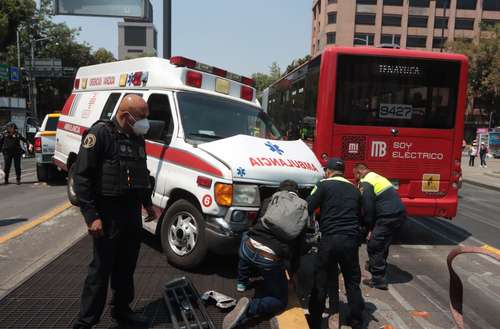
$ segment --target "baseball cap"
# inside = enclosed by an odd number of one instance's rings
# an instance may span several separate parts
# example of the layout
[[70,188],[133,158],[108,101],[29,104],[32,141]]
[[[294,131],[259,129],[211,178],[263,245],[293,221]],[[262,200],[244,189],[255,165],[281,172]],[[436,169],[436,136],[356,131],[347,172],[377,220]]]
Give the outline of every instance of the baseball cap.
[[344,161],[341,158],[337,157],[332,157],[334,158],[330,158],[327,163],[327,169],[338,171],[344,171],[345,167]]

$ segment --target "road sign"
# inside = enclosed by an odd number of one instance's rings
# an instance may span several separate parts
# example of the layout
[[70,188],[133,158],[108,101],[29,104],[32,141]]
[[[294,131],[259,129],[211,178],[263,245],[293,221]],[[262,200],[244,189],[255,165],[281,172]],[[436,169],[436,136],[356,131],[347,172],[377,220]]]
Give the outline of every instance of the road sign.
[[147,18],[148,14],[149,0],[108,0],[104,1],[100,0],[55,0],[55,5],[54,6],[56,15],[70,15],[93,16],[118,17],[127,17],[141,19]]
[[0,80],[8,80],[10,79],[9,66],[10,65],[4,64],[0,64]]
[[26,59],[25,62],[25,67],[29,68],[33,66],[34,67],[54,67],[58,68],[62,67],[62,60],[57,58],[35,58],[33,62],[31,59]]
[[11,67],[10,70],[10,80],[12,81],[16,81],[16,82],[20,80],[20,72],[18,67]]

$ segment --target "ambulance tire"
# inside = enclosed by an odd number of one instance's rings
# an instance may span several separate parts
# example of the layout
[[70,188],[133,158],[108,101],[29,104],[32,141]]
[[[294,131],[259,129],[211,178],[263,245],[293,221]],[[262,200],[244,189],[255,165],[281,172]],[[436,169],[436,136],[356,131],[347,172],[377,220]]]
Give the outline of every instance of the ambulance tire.
[[46,164],[42,164],[38,163],[37,162],[36,167],[37,178],[39,182],[47,182],[49,179],[49,166]]
[[[208,248],[205,235],[205,225],[203,216],[199,209],[190,202],[184,199],[181,199],[174,202],[168,209],[163,218],[163,221],[161,227],[161,241],[163,250],[169,262],[179,268],[184,269],[193,269],[199,266],[206,256]],[[197,232],[197,240],[192,250],[184,255],[180,255],[173,250],[171,244],[171,238],[169,241],[169,232],[172,226],[177,224],[175,220],[178,220],[179,216],[183,216],[195,224]]]
[[69,200],[71,204],[75,206],[79,206],[79,203],[76,195],[74,191],[74,179],[73,179],[75,167],[71,166],[68,173],[67,184],[67,195]]

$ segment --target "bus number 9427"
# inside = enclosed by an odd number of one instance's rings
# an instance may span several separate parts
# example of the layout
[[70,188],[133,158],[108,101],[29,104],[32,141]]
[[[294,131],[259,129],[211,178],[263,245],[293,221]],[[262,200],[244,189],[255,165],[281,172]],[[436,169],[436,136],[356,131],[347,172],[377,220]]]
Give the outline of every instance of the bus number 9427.
[[379,111],[379,118],[396,119],[406,119],[410,120],[412,118],[412,114],[413,110],[411,105],[397,104],[380,104]]

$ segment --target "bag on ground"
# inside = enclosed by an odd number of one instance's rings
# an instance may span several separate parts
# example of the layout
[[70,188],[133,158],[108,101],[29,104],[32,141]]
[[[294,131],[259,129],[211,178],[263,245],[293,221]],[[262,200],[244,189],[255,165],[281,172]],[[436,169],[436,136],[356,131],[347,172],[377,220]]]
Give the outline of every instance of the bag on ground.
[[286,241],[296,238],[302,231],[307,223],[308,217],[308,211],[306,201],[300,198],[297,194],[286,191],[281,191],[274,194],[262,219],[262,222],[265,227],[270,230],[280,238]]

